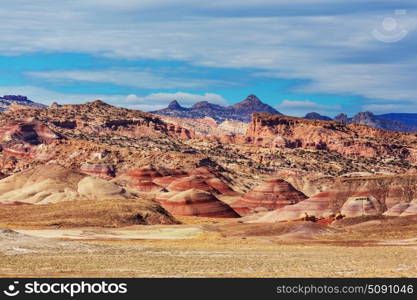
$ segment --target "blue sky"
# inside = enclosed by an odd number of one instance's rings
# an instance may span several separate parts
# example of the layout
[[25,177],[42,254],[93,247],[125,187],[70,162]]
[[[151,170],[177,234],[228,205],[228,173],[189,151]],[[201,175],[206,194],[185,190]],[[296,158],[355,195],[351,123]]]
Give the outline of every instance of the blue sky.
[[3,0],[0,12],[0,94],[23,94],[38,102],[81,103],[97,99],[116,105],[148,111],[164,107],[175,98],[186,107],[203,100],[226,105],[241,101],[249,94],[254,94],[283,113],[299,116],[311,111],[333,116],[343,111],[351,115],[359,111],[370,110],[376,113],[395,112],[417,112],[417,2],[409,0],[400,1],[360,0],[343,1],[335,0],[248,0],[208,1],[182,0],[37,0]]

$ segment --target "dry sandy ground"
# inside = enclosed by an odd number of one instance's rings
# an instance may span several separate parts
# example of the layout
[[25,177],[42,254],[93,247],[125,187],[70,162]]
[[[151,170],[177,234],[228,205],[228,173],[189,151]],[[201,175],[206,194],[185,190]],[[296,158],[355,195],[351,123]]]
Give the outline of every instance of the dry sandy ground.
[[145,226],[139,225],[116,229],[83,228],[79,229],[62,229],[20,230],[13,232],[0,232],[0,274],[4,277],[29,276],[44,277],[218,277],[417,277],[417,224],[400,225],[390,224],[390,231],[379,221],[371,221],[370,225],[352,225],[342,228],[329,228],[306,222],[270,224],[211,223],[206,220],[199,225],[194,220],[188,225]]

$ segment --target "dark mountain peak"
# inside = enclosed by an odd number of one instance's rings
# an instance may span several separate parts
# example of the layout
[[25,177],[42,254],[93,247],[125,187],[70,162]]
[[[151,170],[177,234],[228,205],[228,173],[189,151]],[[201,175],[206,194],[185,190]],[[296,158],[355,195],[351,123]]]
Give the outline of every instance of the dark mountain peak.
[[229,106],[229,109],[249,113],[259,112],[263,112],[275,114],[281,114],[276,110],[272,107],[267,104],[263,103],[256,95],[250,94],[246,99],[231,106]]
[[311,113],[307,113],[304,117],[305,119],[318,120],[326,120],[324,121],[333,120],[329,117],[321,115],[319,113],[313,112],[309,112]]
[[219,105],[214,104],[210,103],[207,101],[201,101],[196,103],[190,108],[193,110],[224,110],[225,108]]
[[250,94],[246,99],[241,102],[246,102],[255,104],[259,104],[262,103],[260,99],[255,95],[254,94]]
[[170,102],[167,108],[169,109],[176,110],[184,110],[184,108],[179,104],[177,100],[174,100]]
[[333,120],[344,123],[349,123],[350,121],[350,120],[346,114],[342,113],[341,113],[337,115]]

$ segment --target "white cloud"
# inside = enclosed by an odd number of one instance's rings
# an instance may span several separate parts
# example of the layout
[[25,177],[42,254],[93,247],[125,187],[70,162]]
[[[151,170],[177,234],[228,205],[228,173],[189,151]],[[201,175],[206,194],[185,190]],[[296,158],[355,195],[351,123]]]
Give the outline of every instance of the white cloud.
[[37,78],[45,79],[52,82],[78,81],[83,82],[108,83],[135,88],[150,89],[168,89],[191,88],[205,88],[215,86],[231,86],[232,84],[218,80],[214,80],[193,78],[180,78],[172,76],[168,74],[160,73],[153,71],[140,71],[118,70],[104,70],[96,71],[72,70],[70,71],[59,71],[37,72],[27,72],[26,75]]
[[288,115],[299,116],[303,116],[307,113],[312,112],[316,112],[324,115],[328,115],[328,114],[332,115],[336,112],[341,111],[341,105],[325,105],[313,102],[309,100],[289,100],[285,99],[282,103],[275,107],[281,112]]

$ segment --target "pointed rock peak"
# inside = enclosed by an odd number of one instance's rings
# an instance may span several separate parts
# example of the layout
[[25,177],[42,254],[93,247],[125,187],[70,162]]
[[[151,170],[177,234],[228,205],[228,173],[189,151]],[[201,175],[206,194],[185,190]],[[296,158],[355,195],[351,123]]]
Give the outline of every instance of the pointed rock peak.
[[177,100],[174,100],[170,102],[168,106],[169,109],[183,109],[183,108],[179,103]]
[[246,102],[255,103],[262,103],[260,99],[255,95],[254,94],[250,94],[244,101]]

